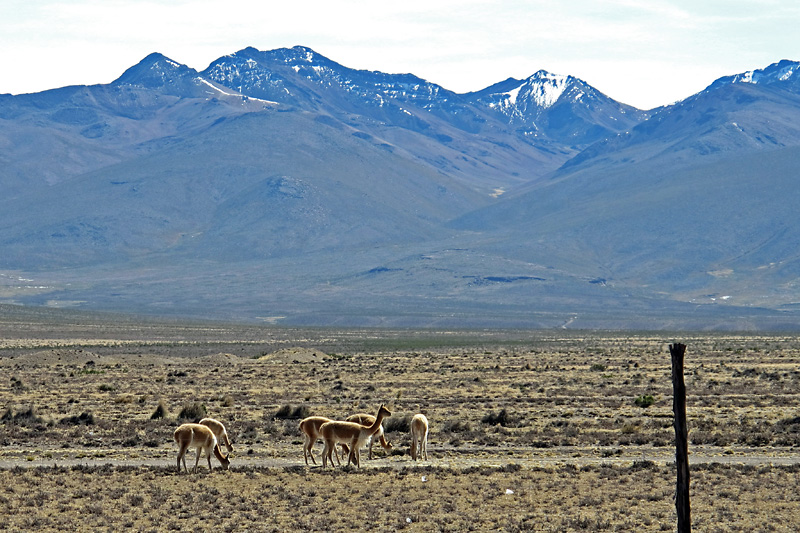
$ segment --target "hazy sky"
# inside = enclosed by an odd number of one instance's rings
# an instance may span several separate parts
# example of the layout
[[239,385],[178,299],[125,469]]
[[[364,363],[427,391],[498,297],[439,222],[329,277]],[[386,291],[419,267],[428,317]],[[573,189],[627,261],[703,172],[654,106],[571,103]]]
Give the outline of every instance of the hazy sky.
[[109,83],[152,51],[201,71],[217,58],[249,46],[265,50],[302,44],[348,67],[395,73],[409,72],[459,93],[477,90],[510,77],[525,78],[540,69],[579,77],[616,100],[646,109],[680,100],[706,87],[718,77],[764,67],[781,59],[800,60],[800,2],[771,0],[564,0],[498,1],[444,0],[362,1],[172,0],[2,0],[0,7],[0,93],[20,94],[76,84]]

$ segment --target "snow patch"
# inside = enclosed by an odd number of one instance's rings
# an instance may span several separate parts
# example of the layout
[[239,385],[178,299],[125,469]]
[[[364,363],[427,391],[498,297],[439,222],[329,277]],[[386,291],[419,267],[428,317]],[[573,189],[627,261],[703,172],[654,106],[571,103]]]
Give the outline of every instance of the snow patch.
[[791,65],[783,70],[780,75],[779,78],[780,81],[786,81],[790,79],[793,75],[797,68],[797,65]]
[[516,104],[519,92],[522,86],[520,84],[520,86],[506,93],[505,93],[508,97],[508,102]]
[[242,95],[237,93],[227,92],[209,82],[209,81],[201,77],[197,77],[196,80],[206,85],[218,93],[227,96],[231,96],[239,98],[243,98],[250,101],[256,101],[266,103],[272,105],[278,105],[278,103],[271,101],[248,96],[246,97]]
[[549,108],[557,101],[566,89],[567,80],[567,76],[543,72],[534,80],[532,79],[530,83],[530,94],[538,106],[545,108]]

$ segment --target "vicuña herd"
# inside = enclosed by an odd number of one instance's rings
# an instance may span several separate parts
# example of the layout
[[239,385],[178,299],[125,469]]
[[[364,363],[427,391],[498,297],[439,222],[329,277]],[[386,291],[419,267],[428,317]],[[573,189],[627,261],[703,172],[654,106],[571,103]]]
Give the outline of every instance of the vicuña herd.
[[[339,421],[319,416],[311,416],[300,421],[299,428],[304,438],[303,450],[306,466],[310,457],[313,464],[317,464],[312,451],[313,446],[320,437],[324,443],[322,463],[324,469],[329,460],[333,466],[333,456],[339,465],[342,465],[336,447],[341,445],[342,457],[347,453],[349,467],[351,463],[360,468],[360,450],[369,443],[369,458],[372,459],[372,445],[376,439],[387,451],[393,446],[386,441],[382,424],[384,418],[391,417],[391,412],[382,404],[375,416],[365,413],[353,414],[343,421]],[[187,423],[180,426],[174,431],[174,439],[179,447],[177,462],[178,472],[182,467],[188,473],[185,458],[188,448],[196,448],[197,452],[194,469],[196,473],[202,453],[206,455],[210,472],[212,470],[211,455],[215,455],[225,470],[229,468],[229,458],[221,453],[220,444],[225,445],[229,453],[234,450],[223,423],[211,418],[205,418],[196,423]],[[427,461],[427,447],[428,423],[427,418],[422,414],[416,414],[412,419],[410,425],[412,441],[411,456],[413,460],[423,459]]]

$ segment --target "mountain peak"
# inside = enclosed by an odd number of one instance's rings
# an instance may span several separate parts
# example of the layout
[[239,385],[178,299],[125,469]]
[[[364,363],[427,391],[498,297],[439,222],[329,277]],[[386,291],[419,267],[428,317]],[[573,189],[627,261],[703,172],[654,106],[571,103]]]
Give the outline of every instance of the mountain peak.
[[800,62],[785,59],[772,64],[763,69],[758,69],[745,72],[720,78],[714,81],[706,90],[719,88],[720,87],[740,83],[747,83],[764,85],[768,85],[780,83],[789,83],[796,84],[800,83]]
[[178,78],[182,78],[188,74],[193,76],[197,76],[197,72],[187,66],[174,61],[162,54],[156,52],[148,55],[137,64],[126,70],[118,79],[113,82],[114,85],[137,85],[149,88],[163,87]]
[[526,109],[536,108],[540,111],[552,107],[573,84],[580,81],[571,76],[557,74],[541,69],[522,81],[512,77],[479,91],[465,95],[471,99],[484,101],[491,107],[498,110],[506,110],[514,107]]
[[570,76],[556,74],[543,70],[539,70],[527,79],[521,89],[541,108],[548,108],[555,104],[565,91],[567,87],[574,79]]

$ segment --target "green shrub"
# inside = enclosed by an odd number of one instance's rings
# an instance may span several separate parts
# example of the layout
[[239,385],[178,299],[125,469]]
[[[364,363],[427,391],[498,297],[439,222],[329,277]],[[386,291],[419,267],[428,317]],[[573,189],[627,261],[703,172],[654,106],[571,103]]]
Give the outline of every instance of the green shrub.
[[635,405],[640,407],[645,408],[649,407],[655,403],[655,398],[651,395],[639,395],[634,401]]

